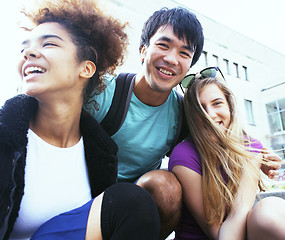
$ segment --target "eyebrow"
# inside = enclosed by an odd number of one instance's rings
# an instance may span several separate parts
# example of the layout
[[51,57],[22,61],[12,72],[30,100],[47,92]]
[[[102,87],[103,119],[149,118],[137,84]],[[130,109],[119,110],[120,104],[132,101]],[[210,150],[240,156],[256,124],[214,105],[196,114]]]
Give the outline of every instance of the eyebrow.
[[214,101],[221,100],[225,101],[227,100],[221,97],[219,97],[214,99],[210,102],[216,102]]
[[[42,40],[44,40],[50,38],[56,38],[62,41],[64,40],[60,37],[56,35],[48,34],[46,35],[44,35],[39,38]],[[30,41],[31,40],[26,40],[22,42],[22,45],[28,44]]]
[[[170,43],[174,41],[168,37],[164,36],[161,37],[157,40],[160,41],[165,41]],[[193,53],[194,52],[192,47],[191,47],[187,45],[184,45],[181,47]]]

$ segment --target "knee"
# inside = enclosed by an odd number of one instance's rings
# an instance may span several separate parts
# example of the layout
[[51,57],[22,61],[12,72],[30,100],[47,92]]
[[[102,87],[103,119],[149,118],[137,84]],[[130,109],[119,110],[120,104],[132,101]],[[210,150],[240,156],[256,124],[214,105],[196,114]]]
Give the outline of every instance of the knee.
[[149,193],[140,187],[135,184],[129,183],[119,183],[112,186],[108,189],[105,191],[104,198],[109,195],[113,200],[116,200],[115,204],[121,208],[125,208],[124,211],[131,212],[135,212],[139,214],[141,212],[147,212],[145,211],[153,212],[157,211],[154,202]]
[[142,176],[139,180],[137,184],[138,185],[145,189],[152,195],[157,195],[160,197],[166,196],[168,198],[181,198],[182,194],[182,189],[180,184],[176,177],[173,173],[166,170],[155,170],[147,173]]
[[[276,226],[277,228],[280,224],[280,217],[282,218],[285,216],[281,216],[282,208],[283,210],[285,206],[285,202],[283,199],[276,197],[267,197],[258,202],[249,214],[247,223],[248,227],[248,231],[260,232],[265,232],[272,231]],[[282,215],[284,215],[283,212]]]
[[182,203],[182,189],[180,184],[176,177],[173,173],[166,170],[155,170],[147,173],[142,176],[139,180],[137,184],[146,190],[151,194],[155,201],[159,209],[160,210],[166,208],[168,212],[174,211],[178,211],[181,207]]
[[157,212],[157,209],[153,200],[151,196],[147,191],[140,187],[134,184],[126,183],[124,183],[125,190],[127,194],[122,194],[123,196],[121,199],[126,207],[126,211],[130,212],[131,213],[135,212],[139,214],[142,213],[153,213]]
[[[110,239],[110,235],[115,233],[118,234],[127,234],[130,236],[137,234],[145,234],[149,237],[149,234],[159,235],[160,222],[158,210],[152,198],[149,193],[137,185],[130,183],[119,183],[112,186],[105,191],[102,204],[101,218],[102,232],[103,239]],[[120,237],[115,239],[126,239]]]
[[124,201],[126,208],[125,210],[128,214],[133,216],[137,223],[143,224],[154,225],[157,221],[159,224],[159,215],[158,210],[154,201],[150,194],[147,191],[140,187],[134,184],[128,184],[128,194],[124,196]]

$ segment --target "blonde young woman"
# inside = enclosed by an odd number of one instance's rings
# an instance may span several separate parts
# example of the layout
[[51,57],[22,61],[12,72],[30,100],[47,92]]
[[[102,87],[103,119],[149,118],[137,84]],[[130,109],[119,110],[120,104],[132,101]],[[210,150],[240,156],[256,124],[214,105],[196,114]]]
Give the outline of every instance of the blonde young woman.
[[[262,143],[250,137],[240,128],[236,112],[234,97],[230,90],[226,87],[222,73],[217,67],[203,69],[200,73],[190,75],[183,80],[184,87],[188,88],[184,98],[186,116],[192,139],[187,139],[176,146],[170,157],[169,168],[177,177],[182,185],[184,201],[181,220],[175,231],[175,239],[245,239],[246,235],[250,239],[284,239],[284,233],[274,237],[273,226],[281,230],[282,223],[272,224],[272,228],[268,230],[259,222],[266,222],[268,218],[257,222],[258,216],[255,209],[251,211],[259,184],[259,170],[262,157]],[[279,219],[271,214],[269,204],[257,206],[259,212],[268,213],[271,219]],[[285,205],[283,199],[269,199],[279,205],[281,209],[285,209]],[[265,238],[255,235],[263,232]]]

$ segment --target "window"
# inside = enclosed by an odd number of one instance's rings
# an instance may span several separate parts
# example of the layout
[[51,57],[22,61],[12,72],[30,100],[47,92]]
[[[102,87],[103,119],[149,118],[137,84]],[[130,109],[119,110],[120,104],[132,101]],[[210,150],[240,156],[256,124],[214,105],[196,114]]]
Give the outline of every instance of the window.
[[239,74],[238,65],[237,63],[233,63],[233,64],[235,68],[236,73],[236,77],[239,78]]
[[254,117],[253,113],[252,102],[251,100],[246,100],[245,98],[244,102],[245,100],[245,105],[246,113],[248,124],[253,125],[255,125]]
[[248,77],[247,68],[246,66],[242,66],[244,75],[244,79],[248,81]]
[[223,59],[224,66],[225,72],[226,74],[230,75],[229,62],[229,60],[225,59]]
[[207,54],[208,54],[205,50],[204,52],[203,50],[202,55],[204,59],[204,67],[208,67],[208,61]]
[[214,61],[215,66],[219,66],[219,59],[217,55],[213,55]]
[[271,132],[273,135],[273,133],[285,131],[285,98],[279,100],[277,100],[273,102],[266,104],[267,114]]

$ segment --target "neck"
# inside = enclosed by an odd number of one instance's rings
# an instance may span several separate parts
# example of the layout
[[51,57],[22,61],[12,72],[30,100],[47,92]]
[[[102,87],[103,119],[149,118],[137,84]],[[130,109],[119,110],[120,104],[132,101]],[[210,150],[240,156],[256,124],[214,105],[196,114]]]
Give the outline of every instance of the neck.
[[152,88],[148,83],[146,80],[144,75],[138,74],[137,74],[133,91],[137,98],[142,102],[147,105],[152,106],[154,107],[159,106],[166,102],[167,99],[171,92],[172,91],[165,92],[161,92]]
[[80,101],[71,101],[67,104],[63,102],[58,101],[54,101],[50,104],[39,101],[38,111],[36,115],[32,120],[30,124],[30,128],[41,138],[45,141],[52,145],[63,148],[70,147],[76,144],[79,140],[81,136],[79,126],[80,118],[82,107],[82,100]]

